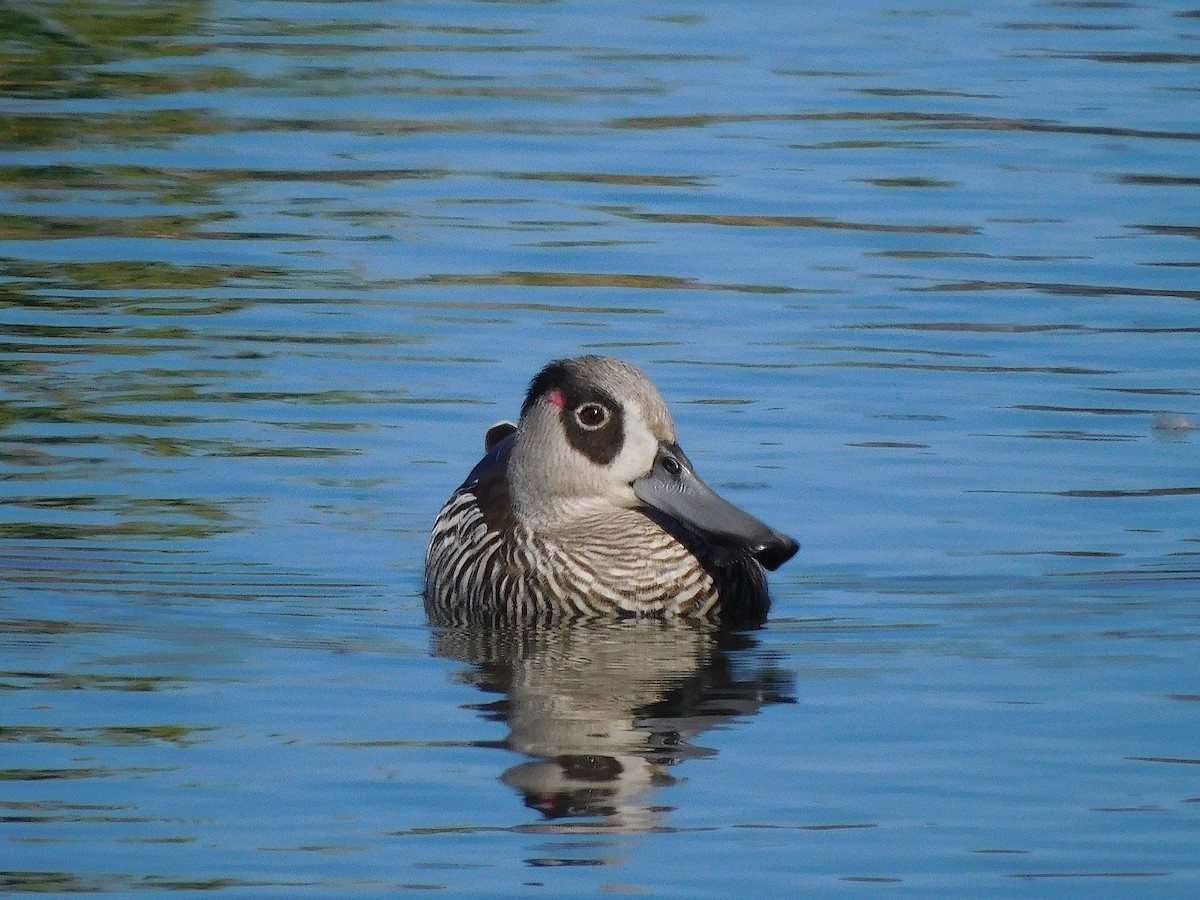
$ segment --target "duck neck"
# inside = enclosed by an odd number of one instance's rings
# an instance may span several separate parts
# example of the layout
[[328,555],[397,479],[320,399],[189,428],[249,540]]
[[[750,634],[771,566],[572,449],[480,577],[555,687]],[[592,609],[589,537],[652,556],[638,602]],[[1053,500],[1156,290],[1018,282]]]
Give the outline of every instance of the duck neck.
[[514,503],[513,512],[517,521],[533,532],[549,537],[567,537],[589,532],[609,522],[616,516],[626,512],[591,498],[559,496],[539,498],[537,503]]

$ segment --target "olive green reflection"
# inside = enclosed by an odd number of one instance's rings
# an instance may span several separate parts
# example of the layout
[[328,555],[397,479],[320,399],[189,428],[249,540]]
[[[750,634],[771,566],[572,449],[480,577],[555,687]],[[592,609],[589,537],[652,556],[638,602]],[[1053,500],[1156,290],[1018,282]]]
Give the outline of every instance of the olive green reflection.
[[183,44],[172,40],[197,29],[208,4],[202,0],[164,0],[154,3],[127,3],[116,0],[93,0],[79,4],[26,0],[20,4],[0,3],[0,32],[6,36],[0,51],[0,93],[20,97],[100,97],[118,87],[126,90],[132,84],[144,83],[145,76],[98,71],[95,66],[118,59],[177,56],[193,53]]

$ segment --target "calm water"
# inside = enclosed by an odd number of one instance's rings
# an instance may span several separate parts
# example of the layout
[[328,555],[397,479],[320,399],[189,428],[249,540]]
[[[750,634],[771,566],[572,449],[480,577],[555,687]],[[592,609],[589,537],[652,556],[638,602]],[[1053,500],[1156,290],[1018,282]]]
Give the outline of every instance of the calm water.
[[[1196,897],[1200,884],[1200,309],[1197,283],[1200,8],[1164,2],[565,3],[131,2],[0,4],[0,677],[0,890],[356,894],[435,890],[456,895],[764,895]],[[709,482],[804,545],[775,579],[772,621],[750,635],[643,623],[517,634],[430,630],[418,598],[425,536],[437,508],[478,457],[485,427],[516,412],[526,381],[548,358],[582,351],[615,353],[648,369],[674,409],[683,445]]]

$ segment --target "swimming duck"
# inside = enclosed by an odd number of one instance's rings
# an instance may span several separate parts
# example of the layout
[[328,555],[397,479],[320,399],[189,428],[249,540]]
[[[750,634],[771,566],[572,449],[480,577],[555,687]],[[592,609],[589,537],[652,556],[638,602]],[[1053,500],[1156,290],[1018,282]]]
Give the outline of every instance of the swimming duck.
[[563,618],[614,617],[708,618],[735,624],[761,624],[769,605],[764,567],[773,571],[797,553],[798,544],[720,497],[700,479],[676,441],[674,424],[661,395],[641,369],[612,357],[583,356],[552,361],[533,378],[521,408],[519,424],[500,422],[486,432],[486,454],[442,508],[434,524],[426,556],[424,597],[427,613],[435,624],[542,622]]

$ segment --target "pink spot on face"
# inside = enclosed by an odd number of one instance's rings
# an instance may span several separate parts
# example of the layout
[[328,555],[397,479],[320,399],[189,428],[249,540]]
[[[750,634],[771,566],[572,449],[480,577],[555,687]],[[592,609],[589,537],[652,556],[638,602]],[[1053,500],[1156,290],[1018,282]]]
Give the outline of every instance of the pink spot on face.
[[566,402],[562,391],[555,389],[550,392],[547,396],[549,402],[560,409],[565,408]]

